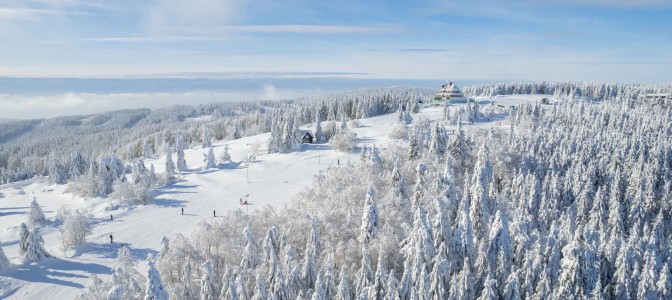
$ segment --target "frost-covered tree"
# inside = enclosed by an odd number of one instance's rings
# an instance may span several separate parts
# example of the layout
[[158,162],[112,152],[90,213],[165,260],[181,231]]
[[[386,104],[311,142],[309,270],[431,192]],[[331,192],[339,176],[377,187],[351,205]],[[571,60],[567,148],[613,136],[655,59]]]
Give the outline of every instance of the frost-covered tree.
[[205,166],[203,167],[205,171],[206,170],[214,168],[218,167],[217,166],[216,161],[214,153],[212,146],[210,146],[207,154],[204,154],[204,161],[203,159]]
[[52,257],[46,250],[43,245],[44,241],[40,232],[40,227],[34,227],[29,233],[25,241],[25,253],[21,257],[22,263],[26,264],[38,261],[47,258]]
[[82,214],[78,209],[73,213],[69,213],[66,218],[61,229],[62,247],[64,251],[69,248],[80,244],[85,242],[87,236],[91,234],[92,230],[91,226],[88,221],[87,217]]
[[212,146],[210,130],[205,126],[203,126],[202,129],[202,140],[201,147],[202,149],[211,148]]
[[336,135],[331,137],[328,143],[337,150],[345,152],[353,150],[356,146],[357,134],[351,131],[346,127],[345,129],[341,129]]
[[340,269],[339,276],[339,283],[337,287],[337,291],[336,296],[337,299],[343,299],[347,300],[352,299],[352,296],[348,282],[347,268],[344,264]]
[[19,249],[18,249],[20,258],[21,257],[23,257],[26,253],[28,245],[28,239],[30,232],[27,227],[25,223],[21,223],[19,227]]
[[265,283],[263,277],[259,274],[258,273],[256,277],[255,284],[254,293],[252,297],[252,300],[264,300],[268,299]]
[[[211,261],[207,260],[202,266],[203,267],[202,274],[203,274],[200,283],[200,300],[212,300],[216,299],[215,286],[215,280],[213,266]],[[233,284],[235,285],[235,281]]]
[[45,216],[42,210],[37,202],[35,197],[34,196],[31,202],[28,214],[28,225],[31,227],[41,226],[45,226],[47,221]]
[[370,185],[367,191],[364,204],[364,208],[362,217],[362,221],[360,231],[360,237],[359,239],[362,243],[367,244],[371,242],[375,238],[378,231],[379,221],[379,215],[377,203],[376,198],[376,193],[372,185]]
[[155,266],[154,261],[148,258],[147,267],[147,279],[145,287],[145,300],[168,300],[168,294],[164,287],[159,273]]
[[226,163],[231,161],[231,157],[229,152],[229,148],[228,144],[225,144],[224,146],[224,150],[221,155],[219,160],[221,164],[222,163]]
[[126,270],[133,268],[137,265],[137,261],[133,256],[127,244],[122,244],[120,248],[117,251],[117,258],[115,263],[115,267],[112,269],[120,268]]
[[180,293],[180,299],[189,300],[194,300],[198,298],[198,295],[196,294],[194,286],[192,280],[192,274],[190,264],[190,262],[185,262],[182,273]]
[[142,157],[145,158],[150,158],[152,154],[152,151],[150,145],[146,139],[144,139],[142,145]]
[[165,168],[165,180],[169,180],[175,177],[176,173],[176,167],[172,157],[172,150],[171,148],[167,143],[164,151],[166,155]]
[[176,151],[177,155],[176,164],[177,170],[180,172],[184,172],[188,170],[184,154],[185,147],[181,137],[179,134],[176,138]]
[[255,268],[259,263],[258,252],[255,239],[251,228],[248,226],[243,230],[243,234],[245,239],[244,255],[241,264],[241,269],[246,270],[246,269]]

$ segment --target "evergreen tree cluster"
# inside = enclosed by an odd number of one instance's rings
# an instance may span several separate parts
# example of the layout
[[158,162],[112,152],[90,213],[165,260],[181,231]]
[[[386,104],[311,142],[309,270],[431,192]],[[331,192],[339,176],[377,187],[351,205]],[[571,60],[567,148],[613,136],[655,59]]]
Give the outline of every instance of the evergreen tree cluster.
[[314,176],[313,182],[295,197],[291,205],[279,210],[267,207],[249,216],[237,210],[223,218],[202,222],[191,236],[175,235],[165,242],[155,266],[170,297],[213,299],[579,299],[670,299],[672,295],[672,248],[672,115],[672,111],[616,97],[598,104],[572,103],[556,106],[522,105],[510,117],[511,129],[465,130],[461,127],[450,136],[441,123],[419,119],[411,126],[409,148],[364,148],[360,162],[330,168]]

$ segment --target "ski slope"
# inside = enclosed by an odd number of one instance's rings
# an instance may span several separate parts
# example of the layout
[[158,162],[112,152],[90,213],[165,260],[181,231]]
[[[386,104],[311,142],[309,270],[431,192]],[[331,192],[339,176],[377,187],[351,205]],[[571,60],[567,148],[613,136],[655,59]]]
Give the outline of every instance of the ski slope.
[[[218,217],[238,208],[250,213],[267,205],[281,207],[289,202],[293,195],[309,184],[312,176],[321,170],[359,159],[359,152],[344,153],[333,150],[326,144],[303,145],[301,152],[259,155],[248,167],[243,163],[227,168],[202,170],[204,149],[196,148],[185,150],[185,157],[191,170],[180,175],[180,179],[156,190],[154,199],[149,204],[129,207],[111,205],[110,199],[85,199],[66,192],[66,185],[50,185],[45,178],[40,177],[25,181],[0,186],[0,244],[10,260],[16,264],[18,257],[18,227],[21,222],[26,222],[29,203],[34,195],[49,220],[65,204],[71,209],[86,210],[95,217],[93,231],[87,242],[65,256],[60,247],[60,228],[50,225],[43,229],[45,248],[55,257],[28,265],[15,265],[11,269],[0,271],[0,298],[17,299],[73,299],[90,281],[91,273],[107,281],[115,262],[117,249],[121,243],[129,245],[134,256],[142,263],[149,254],[159,253],[161,237],[181,233],[188,236],[201,220],[214,218],[213,211],[217,212]],[[396,114],[361,119],[361,126],[352,130],[358,135],[358,146],[387,147],[392,141],[387,137],[395,126]],[[216,157],[220,156],[227,144],[233,161],[242,161],[255,145],[264,145],[269,133],[213,144]],[[497,97],[496,104],[515,105],[540,99],[541,95]],[[433,121],[441,118],[443,107],[426,107],[418,114],[412,115],[415,119],[423,117]],[[475,127],[504,126],[505,112],[484,121],[476,122]],[[144,160],[146,165],[154,164],[157,173],[163,172],[165,157]],[[249,194],[249,206],[240,206],[239,199]],[[138,268],[143,275],[147,265],[140,263]],[[488,100],[479,99],[483,106]],[[110,234],[115,240],[110,244]]]

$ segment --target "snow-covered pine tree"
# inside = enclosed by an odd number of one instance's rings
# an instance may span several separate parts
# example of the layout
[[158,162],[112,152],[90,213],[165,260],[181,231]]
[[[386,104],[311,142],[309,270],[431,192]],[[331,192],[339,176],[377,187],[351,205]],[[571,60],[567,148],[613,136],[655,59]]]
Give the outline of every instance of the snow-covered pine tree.
[[156,269],[154,261],[148,256],[147,267],[147,279],[145,287],[145,300],[168,300],[168,294],[162,282],[161,277],[157,269]]
[[323,131],[319,117],[319,114],[316,120],[315,135],[315,141],[319,143],[320,142],[325,141]]
[[47,221],[45,216],[42,210],[37,202],[35,197],[33,197],[33,199],[30,205],[28,216],[28,225],[31,227],[41,226],[45,226]]
[[23,257],[26,253],[28,245],[28,237],[30,233],[25,223],[21,223],[19,227],[19,249],[18,249],[20,258],[21,257]]
[[355,279],[353,283],[355,290],[354,289],[355,294],[359,294],[363,292],[365,288],[371,286],[374,281],[374,274],[372,270],[371,261],[368,250],[365,245],[362,248],[362,258],[359,269],[355,275]]
[[412,212],[415,213],[419,206],[423,205],[424,198],[427,187],[428,182],[427,181],[427,166],[423,163],[419,163],[416,168],[416,182],[413,190],[412,203]]
[[226,298],[229,294],[230,284],[233,279],[233,270],[231,266],[230,265],[226,265],[222,278],[222,286],[220,290],[219,298],[222,299],[228,299]]
[[83,155],[79,152],[77,151],[73,151],[70,156],[70,173],[69,175],[71,179],[74,179],[82,175],[86,174],[86,172],[88,168],[86,160]]
[[176,138],[176,151],[177,155],[176,164],[177,170],[180,172],[184,172],[188,170],[185,158],[184,153],[185,146],[181,136],[179,134]]
[[200,300],[212,300],[216,299],[215,288],[215,282],[213,266],[211,261],[207,259],[207,261],[203,263],[202,277],[200,283]]
[[377,265],[373,285],[369,291],[369,298],[374,299],[383,299],[387,293],[387,285],[386,287],[387,282],[386,265],[385,260],[382,254],[378,256]]
[[206,170],[214,168],[218,167],[217,166],[216,161],[214,153],[212,146],[210,146],[207,154],[208,155],[204,154],[204,161],[205,165],[203,169]]
[[225,144],[224,146],[224,150],[221,155],[220,158],[220,163],[226,163],[231,161],[231,157],[229,152],[229,148],[228,144]]
[[472,179],[472,186],[470,187],[471,205],[470,214],[473,224],[475,232],[478,236],[484,236],[488,232],[490,220],[490,209],[492,206],[490,203],[488,190],[492,176],[492,167],[490,161],[487,145],[483,144],[478,153],[478,159],[474,169],[475,170]]
[[197,296],[192,280],[192,274],[190,264],[190,262],[186,262],[184,265],[180,285],[181,283],[180,294],[180,299],[187,300],[196,300],[198,296]]
[[21,258],[22,263],[26,264],[38,261],[43,259],[52,257],[46,250],[43,245],[44,241],[41,235],[40,231],[40,227],[34,227],[29,233],[26,239],[25,245],[26,249],[25,252]]
[[658,296],[662,299],[672,299],[672,274],[669,267],[669,261],[663,265],[660,271],[659,277],[658,281],[656,285]]
[[128,270],[135,267],[137,265],[137,261],[133,256],[127,244],[122,244],[120,248],[117,251],[117,258],[113,269],[120,268],[124,270]]
[[339,299],[348,300],[352,299],[352,295],[350,289],[348,281],[347,268],[345,265],[342,265],[340,269],[339,276],[339,283],[337,289],[336,298]]
[[379,215],[377,203],[376,198],[376,193],[373,187],[373,185],[369,185],[365,199],[361,225],[360,230],[360,235],[359,239],[363,244],[367,244],[371,242],[375,238],[378,231],[379,221]]
[[142,148],[142,158],[149,158],[151,157],[152,153],[150,145],[146,139],[143,139]]
[[241,262],[241,269],[246,270],[251,268],[255,268],[259,263],[258,252],[255,239],[251,228],[248,226],[244,228],[243,233],[245,240],[244,254],[243,258]]
[[56,184],[64,184],[67,179],[67,174],[68,170],[60,163],[54,152],[51,152],[48,158],[48,163],[47,167],[49,179],[50,182]]
[[212,146],[210,131],[207,127],[207,126],[204,125],[202,128],[202,140],[201,147],[202,149],[211,148]]
[[174,178],[176,174],[176,167],[172,157],[172,150],[169,144],[167,142],[164,151],[166,155],[165,168],[165,180],[169,180]]
[[313,253],[316,251],[309,246],[306,250],[304,257],[304,262],[302,268],[302,278],[306,288],[310,288],[311,289],[315,287],[316,280],[318,271]]
[[240,300],[251,300],[251,299],[247,284],[242,274],[237,276],[237,289],[239,296]]
[[257,274],[255,282],[254,292],[252,298],[252,300],[264,300],[268,299],[264,280],[261,274]]

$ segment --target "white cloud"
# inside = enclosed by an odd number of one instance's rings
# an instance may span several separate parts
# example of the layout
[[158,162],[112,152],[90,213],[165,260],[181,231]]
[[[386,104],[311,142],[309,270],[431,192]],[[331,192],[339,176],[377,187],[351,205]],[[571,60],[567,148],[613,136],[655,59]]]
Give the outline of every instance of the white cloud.
[[150,35],[157,35],[164,34],[172,28],[198,28],[228,24],[239,16],[243,7],[244,0],[154,0],[148,7],[145,26]]
[[305,91],[286,90],[280,91],[272,85],[264,85],[260,91],[234,92],[195,92],[173,93],[122,93],[104,94],[82,93],[69,93],[46,96],[25,96],[0,94],[0,118],[23,119],[48,118],[69,115],[82,115],[91,114],[122,109],[145,108],[155,109],[168,106],[189,104],[190,105],[231,101],[252,101],[261,99],[272,100],[294,98],[302,96],[313,92]]

